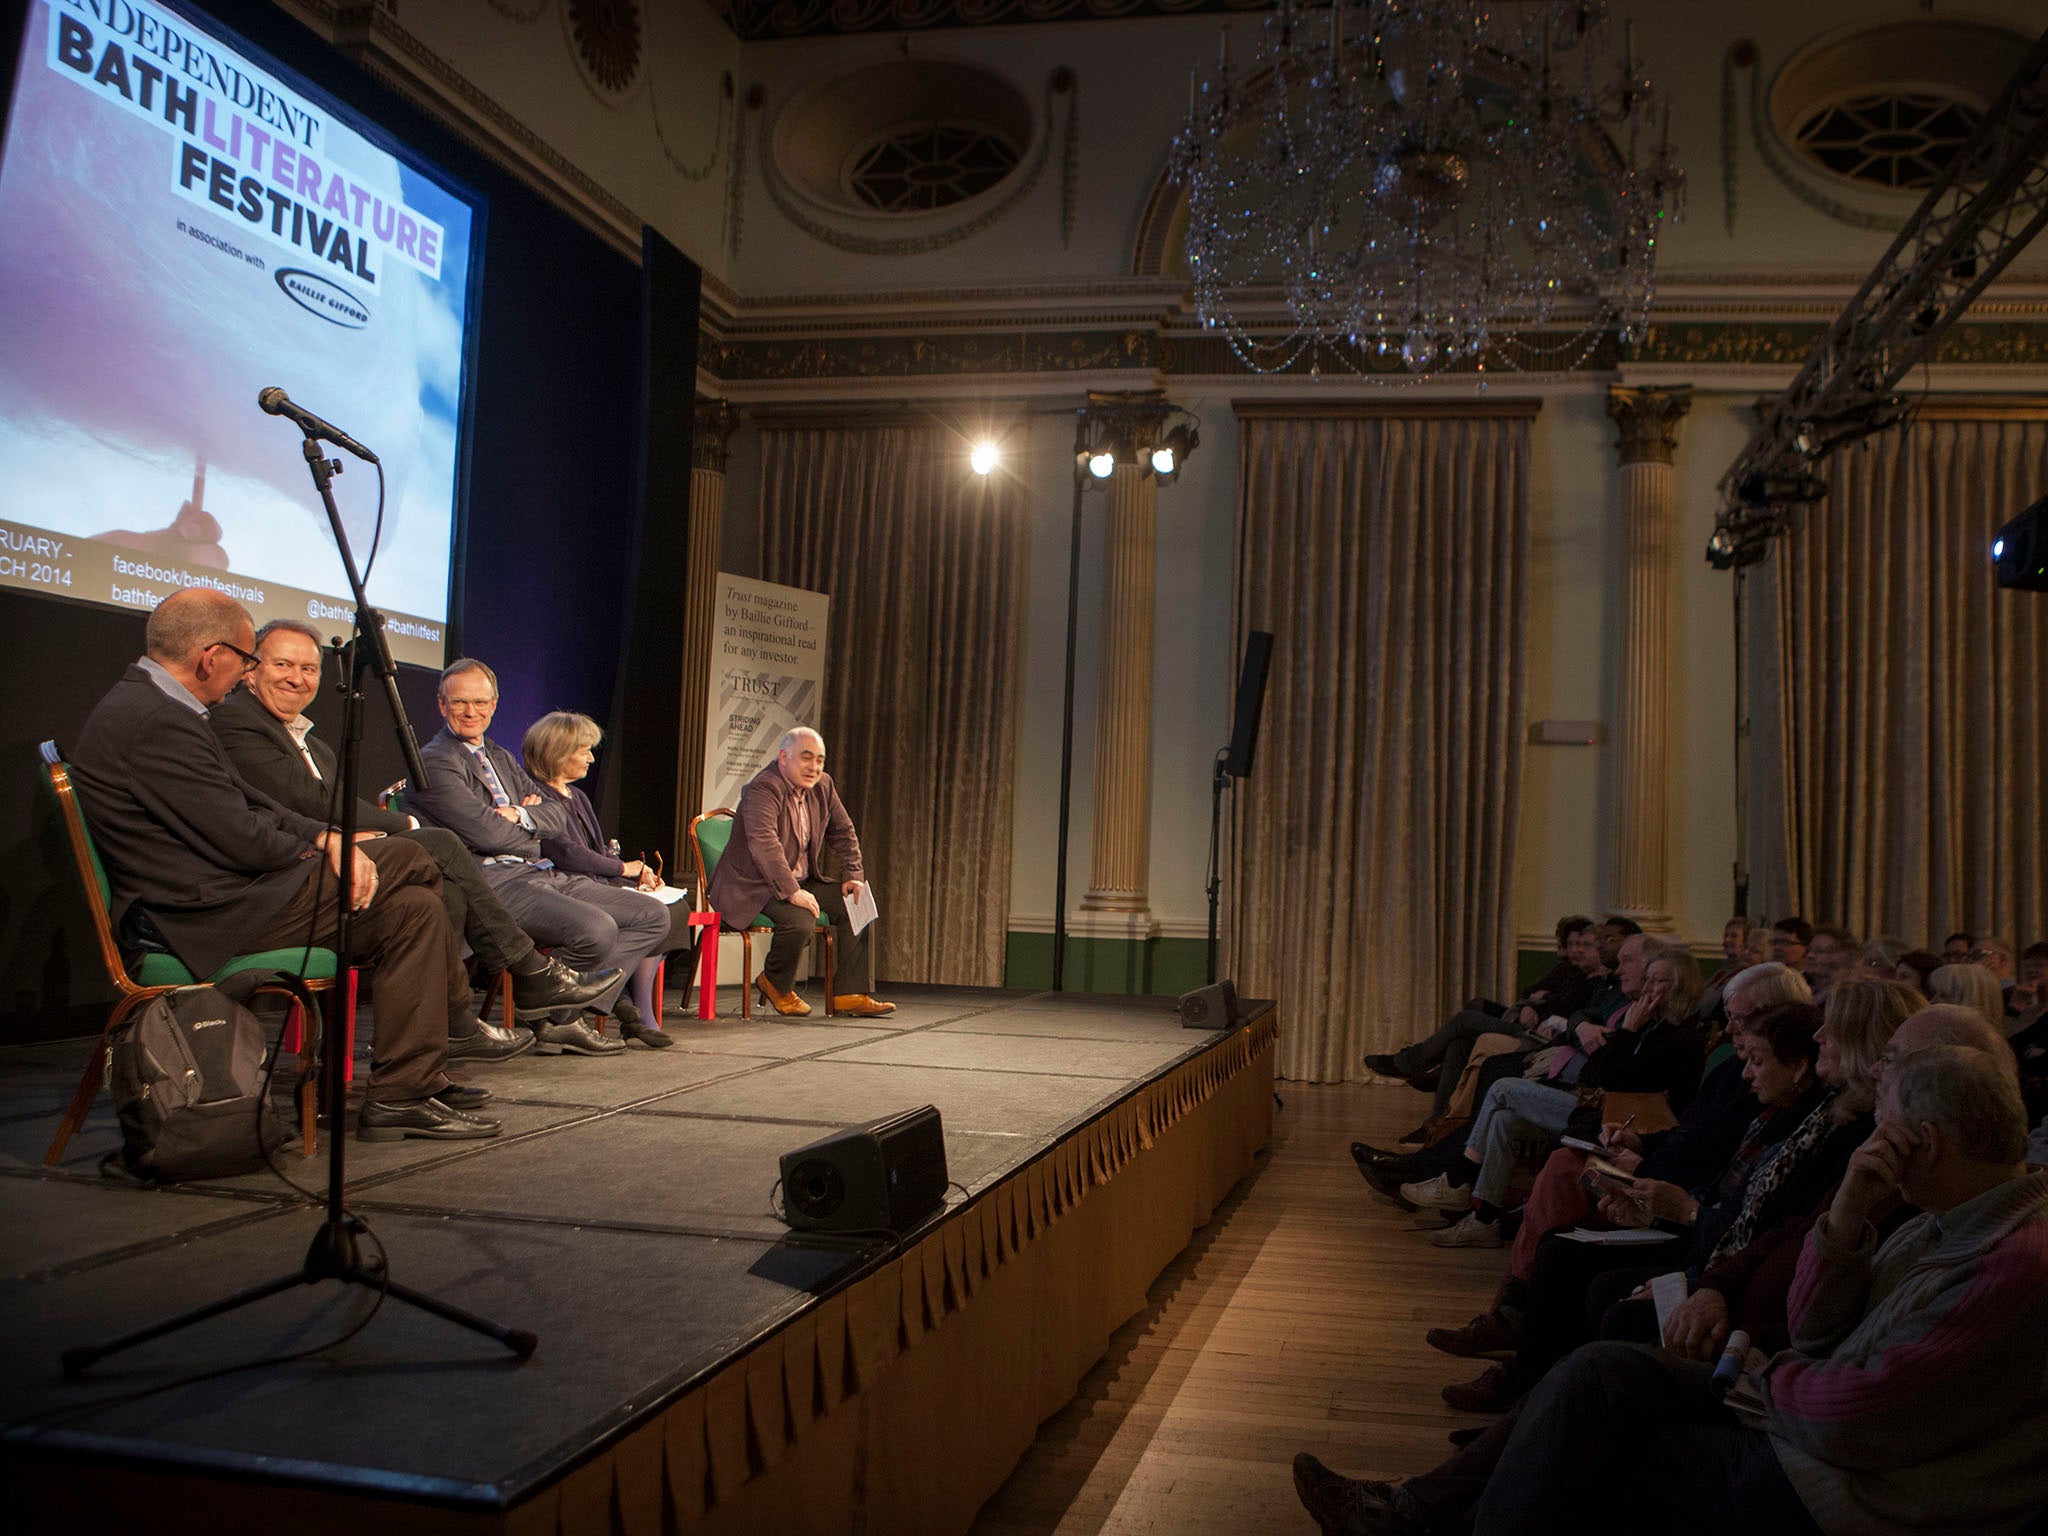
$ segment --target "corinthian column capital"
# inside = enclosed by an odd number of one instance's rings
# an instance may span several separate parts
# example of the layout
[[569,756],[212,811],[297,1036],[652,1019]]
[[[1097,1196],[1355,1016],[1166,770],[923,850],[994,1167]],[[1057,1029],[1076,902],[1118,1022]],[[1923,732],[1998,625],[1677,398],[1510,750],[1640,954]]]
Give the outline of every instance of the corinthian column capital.
[[724,399],[701,399],[695,402],[692,442],[692,468],[721,474],[725,473],[731,437],[739,422],[739,411]]
[[1640,462],[1673,463],[1676,446],[1678,422],[1689,412],[1692,402],[1692,386],[1666,388],[1612,385],[1607,394],[1607,414],[1618,424],[1618,462],[1624,466]]

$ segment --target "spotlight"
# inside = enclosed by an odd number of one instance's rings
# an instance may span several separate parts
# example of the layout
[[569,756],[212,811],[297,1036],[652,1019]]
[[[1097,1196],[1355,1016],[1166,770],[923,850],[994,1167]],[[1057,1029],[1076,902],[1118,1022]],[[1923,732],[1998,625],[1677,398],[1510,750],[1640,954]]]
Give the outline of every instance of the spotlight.
[[1163,444],[1152,450],[1150,462],[1154,473],[1162,479],[1168,479],[1176,473],[1176,462],[1174,450],[1170,445]]
[[1151,455],[1151,464],[1156,478],[1162,484],[1173,484],[1189,457],[1199,445],[1199,430],[1190,422],[1183,420],[1168,431]]
[[1107,480],[1112,474],[1115,467],[1115,459],[1113,453],[1106,449],[1095,452],[1087,458],[1087,468],[1090,475],[1099,480]]
[[2043,498],[2022,512],[2000,529],[1993,546],[1996,581],[2001,587],[2048,592],[2048,498]]
[[999,451],[996,444],[987,440],[981,440],[974,445],[970,454],[970,466],[977,475],[986,476],[992,472],[999,460]]

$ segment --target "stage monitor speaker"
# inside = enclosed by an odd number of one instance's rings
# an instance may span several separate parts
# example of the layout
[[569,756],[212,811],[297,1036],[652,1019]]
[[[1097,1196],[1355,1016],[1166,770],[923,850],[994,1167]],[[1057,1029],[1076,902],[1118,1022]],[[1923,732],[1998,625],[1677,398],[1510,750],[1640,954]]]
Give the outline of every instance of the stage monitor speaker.
[[1235,723],[1223,770],[1230,777],[1240,779],[1248,777],[1252,769],[1262,715],[1273,641],[1272,633],[1254,630],[1247,637],[1236,696]]
[[1237,1001],[1233,984],[1227,979],[1181,995],[1177,1003],[1183,1027],[1210,1030],[1226,1030],[1234,1027],[1237,1015]]
[[1993,547],[1995,578],[2001,587],[2048,592],[2048,497],[2044,497],[2010,521],[1996,535]]
[[903,1231],[943,1204],[948,1181],[941,1117],[929,1104],[856,1126],[783,1154],[780,1163],[785,1222],[794,1229],[827,1232]]

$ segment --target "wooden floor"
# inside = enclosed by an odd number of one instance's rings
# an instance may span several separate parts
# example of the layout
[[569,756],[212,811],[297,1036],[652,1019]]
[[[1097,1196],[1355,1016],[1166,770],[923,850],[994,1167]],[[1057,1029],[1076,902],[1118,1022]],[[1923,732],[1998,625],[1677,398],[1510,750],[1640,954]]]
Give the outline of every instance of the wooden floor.
[[1447,1454],[1446,1430],[1484,1421],[1449,1410],[1437,1395],[1442,1385],[1474,1375],[1479,1367],[1435,1352],[1422,1341],[1428,1326],[1462,1324],[1487,1305],[1506,1264],[1502,1250],[1437,1250],[1409,1216],[1369,1192],[1347,1152],[1353,1138],[1388,1146],[1427,1111],[1426,1097],[1400,1086],[1282,1084],[1273,1140],[1258,1168],[1152,1288],[1149,1309],[1123,1328],[1070,1407],[1044,1425],[1032,1449],[973,1526],[974,1536],[1091,1536],[1095,1533],[1305,1533],[1314,1529],[1291,1490],[1290,1459],[1304,1448],[1351,1474],[1387,1478],[1422,1470]]

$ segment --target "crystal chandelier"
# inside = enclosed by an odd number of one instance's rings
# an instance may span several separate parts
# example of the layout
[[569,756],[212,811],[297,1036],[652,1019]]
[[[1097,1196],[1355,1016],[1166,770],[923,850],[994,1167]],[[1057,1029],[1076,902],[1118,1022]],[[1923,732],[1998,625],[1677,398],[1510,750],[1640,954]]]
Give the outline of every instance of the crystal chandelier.
[[1254,371],[1330,366],[1419,376],[1497,366],[1567,369],[1585,361],[1605,334],[1636,340],[1650,307],[1658,235],[1682,204],[1683,176],[1670,159],[1668,110],[1635,60],[1632,35],[1611,62],[1601,0],[1327,0],[1315,7],[1284,0],[1263,21],[1252,63],[1233,71],[1226,28],[1215,80],[1191,72],[1188,117],[1172,148],[1171,171],[1188,196],[1187,254],[1197,315]]

